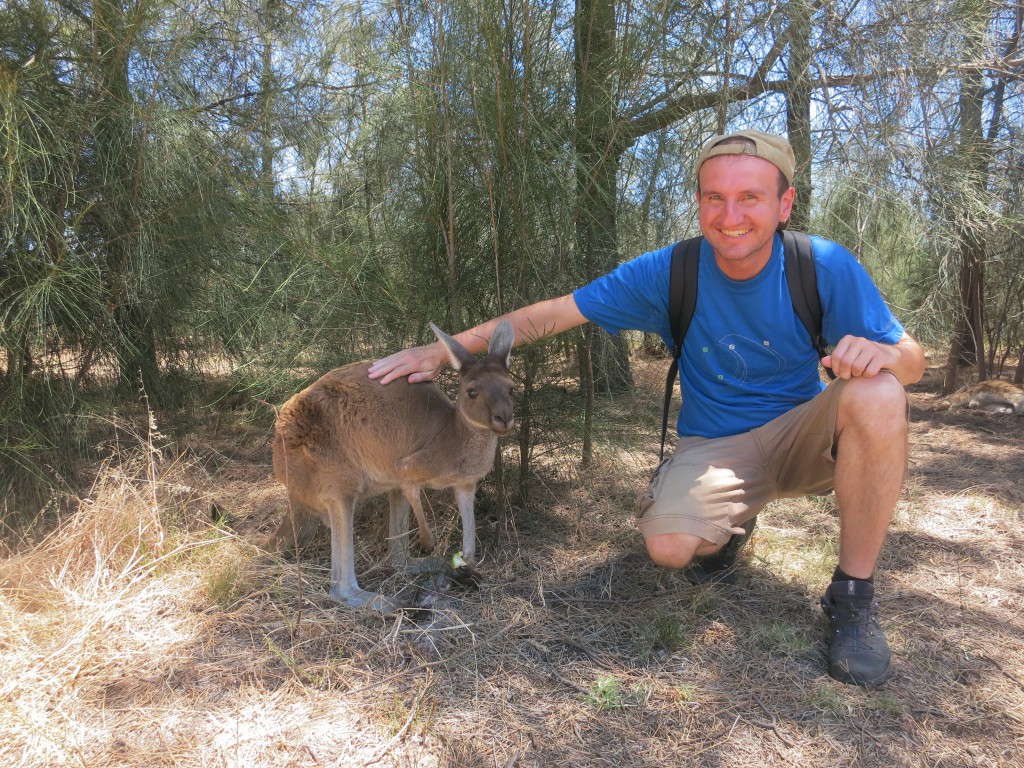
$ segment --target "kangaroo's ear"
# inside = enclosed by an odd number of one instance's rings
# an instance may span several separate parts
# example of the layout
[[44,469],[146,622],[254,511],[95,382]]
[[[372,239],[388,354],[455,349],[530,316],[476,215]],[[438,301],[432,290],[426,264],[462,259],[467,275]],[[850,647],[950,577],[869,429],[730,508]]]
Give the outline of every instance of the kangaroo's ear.
[[461,371],[462,367],[467,363],[475,360],[475,357],[458,342],[454,339],[442,331],[434,324],[430,322],[430,328],[447,349],[452,367],[457,371]]
[[511,352],[514,345],[515,335],[513,327],[509,321],[503,320],[497,326],[489,341],[488,356],[495,359],[503,360],[506,369],[510,366],[511,358]]

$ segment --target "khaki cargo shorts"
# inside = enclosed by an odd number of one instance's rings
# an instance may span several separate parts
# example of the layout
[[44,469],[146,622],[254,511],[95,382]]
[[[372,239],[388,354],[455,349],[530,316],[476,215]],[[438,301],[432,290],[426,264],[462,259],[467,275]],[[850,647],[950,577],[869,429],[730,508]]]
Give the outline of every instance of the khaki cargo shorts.
[[668,533],[694,534],[716,544],[724,542],[731,534],[744,532],[738,526],[754,517],[767,504],[776,499],[822,494],[832,490],[835,467],[835,431],[839,400],[845,381],[837,378],[818,396],[752,431],[723,438],[684,437],[680,439],[673,455],[665,459],[656,470],[646,491],[637,500],[636,521],[644,537]]

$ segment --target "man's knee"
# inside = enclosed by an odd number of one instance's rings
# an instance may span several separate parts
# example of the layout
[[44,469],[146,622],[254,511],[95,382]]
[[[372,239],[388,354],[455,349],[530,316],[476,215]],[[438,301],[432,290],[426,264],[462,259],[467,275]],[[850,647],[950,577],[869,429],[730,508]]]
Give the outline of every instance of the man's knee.
[[682,533],[668,533],[650,536],[645,539],[645,543],[649,556],[654,563],[663,567],[674,569],[680,569],[688,566],[696,555],[704,556],[712,553],[721,547],[695,535]]
[[884,371],[876,376],[867,378],[856,378],[847,382],[840,398],[837,425],[837,432],[851,426],[870,429],[875,434],[890,433],[896,435],[907,432],[907,408],[908,402],[905,389],[896,377]]

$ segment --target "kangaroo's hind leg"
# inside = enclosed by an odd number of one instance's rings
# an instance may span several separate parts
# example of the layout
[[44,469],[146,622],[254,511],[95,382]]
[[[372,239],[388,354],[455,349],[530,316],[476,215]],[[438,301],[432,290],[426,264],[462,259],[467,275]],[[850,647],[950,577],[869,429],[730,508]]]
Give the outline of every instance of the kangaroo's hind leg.
[[357,498],[351,496],[343,496],[338,498],[324,499],[330,521],[331,535],[331,579],[330,596],[337,601],[354,608],[366,608],[384,614],[397,610],[403,607],[399,602],[374,592],[361,589],[358,583],[355,570],[354,531],[354,518]]

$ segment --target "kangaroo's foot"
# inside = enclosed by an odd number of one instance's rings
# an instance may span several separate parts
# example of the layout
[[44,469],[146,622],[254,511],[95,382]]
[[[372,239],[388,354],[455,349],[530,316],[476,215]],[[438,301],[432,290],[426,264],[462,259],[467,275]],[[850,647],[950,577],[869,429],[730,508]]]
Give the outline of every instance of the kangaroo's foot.
[[357,588],[344,589],[339,585],[333,585],[329,593],[331,598],[349,607],[370,610],[384,615],[401,610],[407,606],[402,603],[374,592]]

